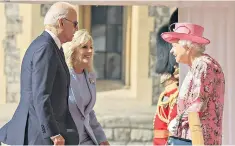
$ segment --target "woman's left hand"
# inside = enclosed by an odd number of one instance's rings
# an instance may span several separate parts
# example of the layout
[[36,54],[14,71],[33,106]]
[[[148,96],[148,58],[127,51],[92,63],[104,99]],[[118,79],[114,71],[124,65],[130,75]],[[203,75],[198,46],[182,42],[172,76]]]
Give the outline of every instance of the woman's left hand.
[[100,145],[110,145],[108,141],[104,141],[106,142],[101,142]]

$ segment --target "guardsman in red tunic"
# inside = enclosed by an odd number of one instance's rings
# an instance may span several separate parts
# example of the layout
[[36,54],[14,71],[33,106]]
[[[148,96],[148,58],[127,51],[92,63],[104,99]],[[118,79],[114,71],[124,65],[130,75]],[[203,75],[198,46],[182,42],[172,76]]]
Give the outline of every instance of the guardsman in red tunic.
[[154,127],[154,132],[153,145],[166,145],[169,134],[168,129],[167,131],[168,124],[177,114],[177,109],[176,103],[178,95],[178,76],[179,71],[178,69],[178,65],[175,60],[174,56],[170,53],[171,48],[172,48],[171,44],[168,43],[163,40],[160,35],[164,32],[167,32],[170,24],[178,22],[178,9],[176,9],[173,13],[170,20],[169,24],[162,26],[159,30],[157,34],[157,58],[156,73],[160,74],[161,76],[161,83],[164,87],[164,91],[160,94],[158,101],[156,112],[154,119],[153,125]]
[[165,87],[164,90],[159,97],[157,107],[156,113],[154,119],[154,124],[153,122],[154,128],[154,135],[153,144],[156,145],[165,145],[167,141],[169,134],[168,129],[167,131],[168,124],[177,114],[177,109],[176,102],[178,95],[178,83],[177,74],[176,72],[176,76],[170,74],[165,74],[161,76],[161,82],[164,86]]

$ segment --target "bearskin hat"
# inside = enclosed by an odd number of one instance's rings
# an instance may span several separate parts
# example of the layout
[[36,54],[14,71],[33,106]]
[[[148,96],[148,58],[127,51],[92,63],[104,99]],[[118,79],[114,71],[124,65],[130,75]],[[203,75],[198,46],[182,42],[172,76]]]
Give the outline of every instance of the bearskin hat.
[[164,74],[168,73],[173,75],[173,74],[175,71],[175,67],[179,65],[178,64],[175,59],[175,58],[170,52],[172,45],[169,43],[168,43],[161,38],[161,34],[164,32],[168,32],[169,30],[169,26],[170,24],[178,22],[178,9],[176,9],[172,14],[170,18],[169,23],[162,26],[157,33],[156,48],[157,52],[156,55],[157,53],[156,73],[160,74]]

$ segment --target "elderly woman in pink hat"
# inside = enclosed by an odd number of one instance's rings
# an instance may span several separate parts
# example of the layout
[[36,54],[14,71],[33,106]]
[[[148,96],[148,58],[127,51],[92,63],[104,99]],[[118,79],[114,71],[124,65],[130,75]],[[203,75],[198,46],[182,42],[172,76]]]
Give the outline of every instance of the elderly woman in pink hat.
[[175,57],[177,62],[180,63],[187,64],[190,68],[182,84],[179,94],[177,109],[178,107],[177,116],[169,125],[168,128],[170,132],[173,136],[191,140],[190,129],[189,131],[188,114],[190,112],[198,112],[200,118],[204,140],[205,145],[222,145],[222,122],[224,102],[225,82],[224,75],[220,65],[217,61],[207,54],[204,53],[206,45],[210,43],[209,39],[204,38],[203,35],[204,28],[198,25],[190,23],[176,23],[173,32],[166,32],[161,35],[164,40],[172,44],[172,49],[171,51]]

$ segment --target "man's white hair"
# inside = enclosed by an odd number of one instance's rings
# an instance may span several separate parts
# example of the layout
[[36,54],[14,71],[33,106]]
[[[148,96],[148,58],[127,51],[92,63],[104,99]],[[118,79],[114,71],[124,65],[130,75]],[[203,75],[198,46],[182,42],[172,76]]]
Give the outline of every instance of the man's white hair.
[[47,25],[56,26],[57,24],[58,19],[66,18],[67,16],[67,15],[71,9],[75,9],[75,8],[72,4],[65,2],[56,2],[58,3],[54,3],[50,8],[46,14],[44,20],[44,25]]
[[195,49],[197,51],[202,53],[205,52],[205,45],[200,44],[192,42],[193,41],[185,40],[179,40],[178,42],[182,47],[186,47],[190,49]]

